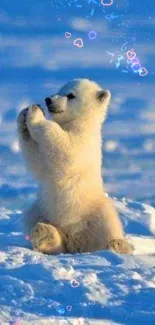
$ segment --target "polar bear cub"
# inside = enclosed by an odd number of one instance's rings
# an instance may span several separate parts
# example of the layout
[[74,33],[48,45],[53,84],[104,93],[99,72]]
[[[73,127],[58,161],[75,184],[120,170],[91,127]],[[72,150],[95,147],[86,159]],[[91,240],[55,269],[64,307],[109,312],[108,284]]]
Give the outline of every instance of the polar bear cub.
[[25,226],[31,237],[31,242],[34,249],[47,254],[65,253],[88,252],[103,249],[109,249],[121,253],[131,253],[132,249],[126,240],[124,236],[123,228],[111,199],[106,196],[104,192],[104,187],[101,174],[101,163],[102,159],[101,148],[101,126],[105,119],[111,96],[109,91],[102,89],[99,85],[92,81],[85,79],[76,79],[63,86],[57,94],[45,99],[50,117],[48,121],[40,105],[33,105],[23,110],[18,117],[18,128],[21,146],[26,163],[33,174],[37,179],[39,183],[39,189],[36,201],[31,208],[25,215]]

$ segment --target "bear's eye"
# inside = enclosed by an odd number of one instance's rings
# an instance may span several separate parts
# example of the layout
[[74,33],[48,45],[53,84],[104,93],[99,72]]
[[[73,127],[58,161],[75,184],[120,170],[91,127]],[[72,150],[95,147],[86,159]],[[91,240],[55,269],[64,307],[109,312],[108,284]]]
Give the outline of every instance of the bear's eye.
[[68,99],[70,100],[75,98],[75,95],[73,93],[69,93],[67,96]]

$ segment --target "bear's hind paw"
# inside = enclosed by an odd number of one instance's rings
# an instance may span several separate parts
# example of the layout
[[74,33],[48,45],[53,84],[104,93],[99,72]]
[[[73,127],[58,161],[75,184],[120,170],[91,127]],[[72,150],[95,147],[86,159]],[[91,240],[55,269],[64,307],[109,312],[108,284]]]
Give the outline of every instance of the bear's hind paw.
[[117,253],[122,254],[131,254],[133,253],[133,249],[129,243],[124,239],[113,239],[107,246],[106,248],[107,250],[111,250]]
[[62,239],[60,234],[57,229],[53,226],[49,224],[41,223],[43,222],[38,222],[34,228],[32,229],[31,236],[31,242],[34,250],[48,254],[55,254],[64,252],[64,249]]

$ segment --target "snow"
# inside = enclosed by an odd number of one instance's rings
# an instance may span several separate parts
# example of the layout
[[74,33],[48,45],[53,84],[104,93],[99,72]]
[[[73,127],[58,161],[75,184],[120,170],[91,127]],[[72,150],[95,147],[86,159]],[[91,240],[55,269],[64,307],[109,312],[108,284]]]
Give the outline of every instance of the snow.
[[43,325],[48,324],[116,324],[137,324],[147,324],[154,324],[150,322],[155,318],[154,302],[155,296],[155,241],[154,237],[155,229],[155,210],[150,206],[129,200],[123,199],[114,201],[120,213],[128,239],[134,248],[134,255],[121,256],[108,251],[103,251],[85,254],[48,256],[31,250],[31,246],[23,231],[22,222],[22,211],[18,210],[0,209],[0,245],[1,249],[0,256],[0,286],[1,290],[0,303],[0,324],[32,324]]

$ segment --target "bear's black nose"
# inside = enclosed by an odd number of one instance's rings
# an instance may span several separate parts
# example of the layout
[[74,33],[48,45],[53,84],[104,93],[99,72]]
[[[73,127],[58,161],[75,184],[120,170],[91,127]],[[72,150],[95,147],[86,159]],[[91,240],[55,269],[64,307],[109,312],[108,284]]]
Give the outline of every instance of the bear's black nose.
[[45,100],[47,107],[51,105],[52,101],[50,97],[46,97],[48,98],[45,98]]

